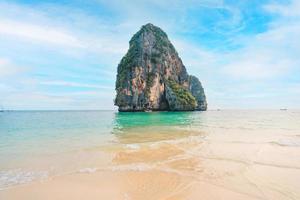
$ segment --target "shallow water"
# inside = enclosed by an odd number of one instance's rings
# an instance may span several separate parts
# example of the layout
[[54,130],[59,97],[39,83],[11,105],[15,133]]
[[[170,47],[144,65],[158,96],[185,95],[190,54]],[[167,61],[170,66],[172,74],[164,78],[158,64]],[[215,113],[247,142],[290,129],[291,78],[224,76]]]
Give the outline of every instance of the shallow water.
[[[78,175],[88,179],[90,173],[95,175],[88,181],[94,181],[98,175],[103,182],[107,175],[113,184],[121,184],[119,191],[123,199],[145,199],[145,194],[151,199],[195,199],[203,189],[205,199],[221,199],[227,197],[233,199],[300,199],[300,111],[294,110],[283,111],[269,110],[223,110],[221,111],[192,112],[119,113],[112,111],[34,111],[6,112],[0,113],[0,187],[5,197],[17,193],[19,186],[48,180],[58,176],[60,181],[72,176],[73,183]],[[161,191],[161,187],[168,188]],[[224,196],[218,196],[218,192]],[[26,191],[21,194],[26,195]]]

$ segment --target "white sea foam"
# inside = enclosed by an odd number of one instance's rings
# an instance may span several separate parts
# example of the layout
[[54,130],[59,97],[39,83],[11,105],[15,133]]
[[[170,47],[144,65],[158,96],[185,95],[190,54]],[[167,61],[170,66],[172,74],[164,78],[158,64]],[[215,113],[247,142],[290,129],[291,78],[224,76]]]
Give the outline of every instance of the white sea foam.
[[19,169],[15,170],[12,170],[0,171],[0,190],[3,189],[13,186],[17,185],[24,184],[37,180],[39,180],[46,179],[48,176],[48,172],[44,171],[26,171]]
[[283,139],[276,141],[270,143],[275,144],[280,146],[295,147],[300,147],[300,140],[298,139]]
[[110,169],[113,171],[148,171],[154,168],[153,167],[153,166],[141,163],[142,164],[135,164],[123,165],[115,166]]
[[82,168],[84,169],[80,169],[79,172],[82,173],[93,173],[97,171],[99,169],[97,168]]
[[131,149],[136,150],[140,149],[140,145],[136,144],[127,144],[126,147],[127,148]]

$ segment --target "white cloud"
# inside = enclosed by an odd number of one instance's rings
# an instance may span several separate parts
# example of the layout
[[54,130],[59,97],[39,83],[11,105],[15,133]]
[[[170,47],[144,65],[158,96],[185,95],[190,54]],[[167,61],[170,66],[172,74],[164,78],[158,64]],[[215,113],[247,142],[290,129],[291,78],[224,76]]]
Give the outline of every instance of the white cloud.
[[[59,109],[72,109],[76,110],[81,109],[115,109],[113,105],[113,101],[114,91],[110,90],[109,92],[105,91],[97,90],[85,91],[71,92],[51,93],[44,91],[39,91],[34,88],[29,89],[25,87],[24,91],[21,89],[15,90],[17,89],[11,90],[1,91],[0,104],[6,109],[23,109],[27,110],[36,109],[46,110]],[[0,83],[0,91],[2,87]]]
[[[289,18],[285,17],[284,11],[290,9],[295,3],[286,6],[280,5],[280,13],[284,15],[284,16],[274,21],[270,24],[269,29],[265,32],[249,37],[243,41],[244,48],[229,53],[227,58],[228,64],[224,67],[223,72],[235,78],[244,79],[251,79],[255,80],[282,77],[291,72],[300,66],[300,62],[299,58],[300,54],[300,42],[299,38],[300,32],[300,25],[299,18],[294,15],[289,15]],[[269,5],[267,10],[269,11],[275,5]]]
[[[12,3],[0,3],[0,10],[4,12],[0,13],[0,38],[6,42],[9,41],[15,45],[14,43],[18,44],[18,47],[30,48],[39,50],[40,47],[54,49],[56,53],[61,53],[76,57],[87,54],[101,54],[105,55],[105,59],[112,56],[119,55],[125,52],[128,47],[128,38],[124,39],[127,30],[124,32],[115,30],[118,29],[110,23],[90,15],[84,13],[79,9],[70,9],[67,7],[60,6],[56,7],[51,4],[41,4],[33,8],[25,5],[20,5]],[[1,48],[6,48],[2,42]]]
[[[154,23],[167,31],[184,32],[187,30],[191,31],[201,24],[196,23],[191,27],[180,28],[187,24],[184,18],[189,9],[202,8],[216,8],[222,10],[226,10],[232,14],[232,20],[221,20],[214,28],[216,32],[221,30],[224,26],[237,26],[239,29],[239,24],[241,20],[239,10],[226,6],[222,0],[215,0],[211,1],[207,0],[184,2],[178,0],[172,1],[172,5],[170,8],[170,2],[155,1],[127,2],[116,0],[108,2],[104,1],[105,5],[119,14],[125,19],[121,22],[114,24],[111,22],[105,22],[90,15],[85,14],[73,8],[71,13],[69,9],[63,7],[51,8],[51,4],[45,8],[42,3],[41,6],[36,6],[34,9],[27,6],[22,6],[15,4],[0,4],[0,8],[5,11],[6,15],[0,14],[0,34],[21,40],[30,42],[30,46],[37,45],[47,45],[56,46],[59,52],[63,46],[62,52],[66,54],[77,56],[81,53],[101,53],[108,57],[115,55],[119,56],[125,53],[128,48],[128,41],[133,34],[144,24],[150,22]],[[62,13],[66,16],[63,18],[56,16],[49,17],[49,12]],[[177,13],[178,17],[167,17],[173,13]],[[141,16],[140,13],[146,13]],[[11,15],[14,17],[6,17]],[[160,20],[163,16],[164,20]]]
[[291,17],[300,16],[300,1],[298,0],[292,0],[289,4],[285,4],[273,3],[266,5],[265,8],[268,12],[278,14],[282,16]]
[[11,61],[7,59],[1,58],[0,59],[0,77],[5,77],[14,75],[20,73],[26,69],[17,66],[11,63]]
[[229,64],[224,67],[223,70],[224,73],[234,78],[239,79],[254,80],[274,78],[279,76],[283,76],[290,71],[295,63],[296,62],[285,53],[283,52],[278,52],[278,49],[268,49],[270,48],[264,49],[247,48],[242,51],[233,53],[235,54],[230,55],[230,59],[232,59]]
[[[12,38],[14,41],[19,40],[30,43],[30,46],[45,46],[55,47],[58,53],[61,49],[63,53],[69,53],[69,55],[78,55],[73,52],[80,52],[84,53],[88,52],[97,53],[102,53],[110,56],[115,54],[119,55],[125,52],[128,47],[128,45],[125,39],[121,42],[117,33],[113,34],[107,34],[112,30],[103,30],[98,33],[98,35],[94,33],[89,33],[79,30],[75,27],[72,29],[68,29],[58,26],[51,24],[37,24],[30,21],[16,20],[0,20],[0,35]],[[66,49],[69,49],[69,52],[66,52]]]
[[99,85],[95,84],[82,83],[74,82],[64,81],[58,80],[54,80],[56,81],[43,81],[38,84],[52,86],[74,87],[79,87],[90,88],[105,89],[114,90],[114,88],[110,86]]
[[12,109],[10,108],[17,109],[45,109],[58,107],[65,106],[69,104],[73,101],[72,98],[65,96],[56,96],[46,95],[39,92],[33,91],[28,91],[22,92],[24,91],[19,91],[8,95],[2,99],[2,103],[6,110],[7,109]]
[[216,55],[212,52],[200,47],[190,43],[191,42],[186,42],[182,40],[175,40],[171,42],[174,44],[174,45],[179,54],[183,58],[183,63],[188,67],[193,67],[199,69],[203,69],[207,68],[212,65],[215,61],[215,57]]
[[59,28],[54,27],[30,24],[29,23],[21,22],[10,20],[0,20],[0,34],[4,34],[10,36],[15,36],[26,39],[35,40],[52,44],[67,46],[74,47],[83,47],[83,44],[74,36],[70,34],[63,30],[59,30]]

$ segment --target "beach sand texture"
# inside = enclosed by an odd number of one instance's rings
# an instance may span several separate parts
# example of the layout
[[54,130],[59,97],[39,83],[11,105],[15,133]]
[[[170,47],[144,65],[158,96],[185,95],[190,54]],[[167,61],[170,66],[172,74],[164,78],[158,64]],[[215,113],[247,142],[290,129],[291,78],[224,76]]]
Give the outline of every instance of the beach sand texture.
[[227,129],[223,127],[209,127],[206,131],[200,130],[196,127],[183,128],[162,125],[164,126],[123,127],[121,132],[116,133],[111,141],[98,147],[86,149],[85,156],[94,155],[93,166],[87,166],[78,170],[70,171],[27,183],[6,188],[0,191],[0,199],[6,200],[40,200],[53,199],[57,200],[70,199],[76,200],[87,199],[132,200],[193,200],[200,199],[211,200],[225,199],[235,200],[260,199],[265,200],[269,199],[276,200],[300,199],[300,153],[299,149],[300,135],[293,129],[289,130],[279,129],[243,129],[237,128]]

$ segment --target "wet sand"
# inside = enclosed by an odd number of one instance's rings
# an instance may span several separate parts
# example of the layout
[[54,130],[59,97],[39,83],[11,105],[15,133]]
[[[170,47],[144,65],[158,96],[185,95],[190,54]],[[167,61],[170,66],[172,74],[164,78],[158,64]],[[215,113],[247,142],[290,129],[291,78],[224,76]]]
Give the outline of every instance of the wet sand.
[[[215,129],[211,132],[199,132],[192,130],[169,129],[158,127],[160,128],[126,130],[125,134],[117,134],[114,142],[98,149],[89,150],[108,154],[103,159],[111,158],[109,164],[98,163],[96,168],[77,171],[24,185],[14,187],[0,191],[0,199],[14,200],[21,199],[25,200],[64,199],[80,200],[85,199],[134,200],[194,200],[203,199],[208,200],[229,199],[233,200],[262,199],[282,200],[287,199],[300,199],[300,153],[298,143],[300,136],[293,132],[275,133],[271,131],[258,132],[250,130],[238,131],[233,130]],[[169,130],[171,134],[166,134]]]

